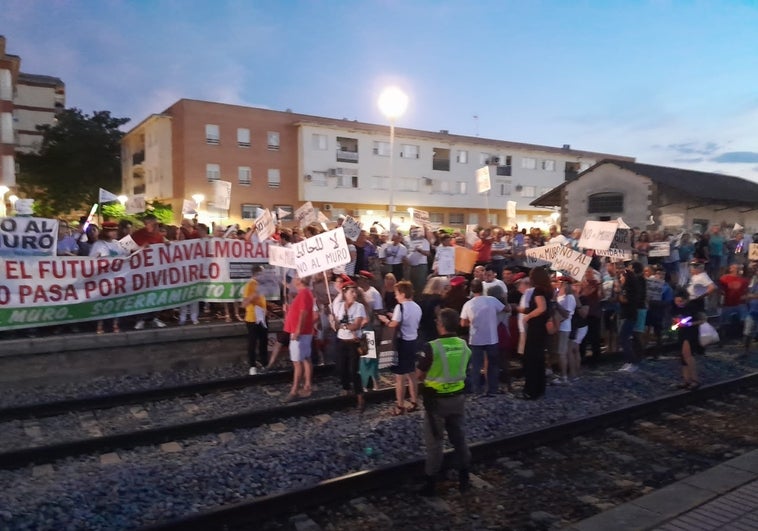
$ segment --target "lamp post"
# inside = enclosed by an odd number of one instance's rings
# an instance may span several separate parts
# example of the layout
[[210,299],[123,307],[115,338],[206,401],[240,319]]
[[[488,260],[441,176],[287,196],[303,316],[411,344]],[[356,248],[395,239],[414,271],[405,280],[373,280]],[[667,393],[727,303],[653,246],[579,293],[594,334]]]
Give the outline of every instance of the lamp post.
[[121,206],[125,208],[125,205],[128,199],[129,198],[125,195],[120,195],[116,197],[118,198],[117,199],[121,205]]
[[10,189],[4,185],[0,185],[0,217],[5,217],[7,214],[6,209],[5,198],[5,194],[7,194]]
[[395,122],[399,117],[403,115],[407,107],[408,101],[407,95],[397,87],[392,86],[385,89],[380,96],[378,102],[380,110],[390,123],[390,157],[389,180],[389,228],[391,235],[396,232],[392,220],[394,208],[394,130]]

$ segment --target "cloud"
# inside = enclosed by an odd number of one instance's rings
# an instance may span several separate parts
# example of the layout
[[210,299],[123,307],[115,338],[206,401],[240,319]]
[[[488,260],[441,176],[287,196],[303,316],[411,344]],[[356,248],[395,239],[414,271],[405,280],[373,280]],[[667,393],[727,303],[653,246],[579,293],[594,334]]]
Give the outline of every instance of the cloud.
[[721,163],[754,163],[758,162],[758,152],[740,151],[736,151],[734,152],[727,152],[710,159],[711,161]]
[[696,157],[694,158],[681,158],[673,159],[673,162],[680,163],[700,163],[704,161],[705,159],[701,157]]
[[[672,150],[684,155],[710,155],[717,151],[719,147],[717,143],[711,141],[703,144],[700,144],[696,142],[690,142],[675,144],[670,144],[664,147],[665,149]],[[659,145],[654,147],[660,147]]]

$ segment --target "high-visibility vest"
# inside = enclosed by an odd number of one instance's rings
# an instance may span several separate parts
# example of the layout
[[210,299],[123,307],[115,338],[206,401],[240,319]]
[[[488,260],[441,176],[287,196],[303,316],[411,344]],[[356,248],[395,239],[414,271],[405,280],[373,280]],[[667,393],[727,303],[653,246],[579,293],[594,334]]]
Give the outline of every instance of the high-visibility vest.
[[437,391],[438,395],[443,395],[452,393],[462,390],[465,384],[466,369],[471,355],[471,350],[463,339],[456,337],[438,338],[430,342],[433,354],[433,361],[424,381],[424,385]]

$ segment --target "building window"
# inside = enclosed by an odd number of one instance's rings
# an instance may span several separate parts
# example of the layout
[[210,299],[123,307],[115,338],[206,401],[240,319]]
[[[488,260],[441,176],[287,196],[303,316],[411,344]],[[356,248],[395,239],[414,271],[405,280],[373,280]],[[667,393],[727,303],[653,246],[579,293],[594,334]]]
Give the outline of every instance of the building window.
[[251,182],[251,171],[250,167],[238,167],[238,181],[240,185],[250,186]]
[[382,141],[373,141],[373,154],[380,156],[390,156],[390,143]]
[[432,169],[440,171],[450,171],[450,150],[445,148],[435,147],[433,153]]
[[541,166],[542,170],[549,171],[555,171],[555,160],[542,160],[541,162]]
[[337,177],[337,188],[358,188],[358,175],[342,175]]
[[468,151],[464,150],[458,150],[457,153],[456,158],[456,162],[462,164],[467,164],[468,162]]
[[478,225],[479,221],[479,217],[478,213],[469,213],[468,218],[468,224],[471,225]]
[[401,146],[400,157],[404,158],[415,159],[420,158],[419,149],[419,145],[402,144]]
[[6,69],[0,69],[0,100],[12,100],[13,96],[12,75],[10,70]]
[[268,184],[269,188],[276,189],[280,187],[280,169],[268,169]]
[[220,141],[220,131],[218,125],[210,124],[205,124],[205,131],[206,143],[213,145],[218,145]]
[[257,210],[262,208],[262,205],[258,204],[241,204],[241,216],[243,220],[256,220],[256,214]]
[[490,226],[497,226],[499,225],[498,220],[498,214],[496,213],[491,213],[489,216],[488,222]]
[[433,183],[432,188],[432,192],[436,193],[445,194],[451,194],[451,182],[440,179],[436,179]]
[[521,197],[531,198],[535,197],[536,192],[536,188],[533,186],[523,186],[521,193]]
[[456,184],[456,193],[459,194],[466,194],[467,192],[467,183],[464,181],[458,181]]
[[429,219],[430,223],[437,224],[443,224],[444,222],[444,214],[442,213],[433,213],[433,212],[429,214]]
[[450,226],[451,225],[463,225],[464,223],[464,214],[462,213],[450,213],[448,216]]
[[251,146],[250,139],[250,130],[246,128],[237,128],[237,141],[239,147],[249,148]]
[[280,137],[278,132],[267,132],[267,146],[268,150],[275,151],[279,151],[280,147]]
[[208,181],[215,181],[220,179],[220,168],[219,164],[206,164],[206,175]]
[[337,143],[336,162],[343,162],[358,163],[359,161],[358,146],[358,140],[354,138],[342,137],[337,137]]
[[523,157],[521,160],[521,168],[528,169],[536,169],[536,160],[535,158],[527,157]]
[[418,192],[418,187],[419,179],[415,178],[399,178],[398,181],[398,190],[403,191],[407,191]]
[[317,150],[324,151],[328,149],[328,140],[326,135],[322,134],[312,134],[312,149]]
[[371,189],[384,190],[388,189],[388,185],[389,179],[385,176],[373,176],[371,179]]
[[481,166],[486,165],[488,164],[491,157],[491,153],[480,152],[479,157],[479,165]]
[[598,213],[623,213],[624,209],[624,195],[620,193],[597,193],[589,196],[588,201],[588,207],[587,211],[589,214]]
[[312,185],[321,186],[327,186],[327,173],[322,171],[315,171],[306,176],[306,180],[310,182]]
[[495,181],[495,188],[496,193],[500,196],[510,196],[512,192],[512,186],[511,181]]

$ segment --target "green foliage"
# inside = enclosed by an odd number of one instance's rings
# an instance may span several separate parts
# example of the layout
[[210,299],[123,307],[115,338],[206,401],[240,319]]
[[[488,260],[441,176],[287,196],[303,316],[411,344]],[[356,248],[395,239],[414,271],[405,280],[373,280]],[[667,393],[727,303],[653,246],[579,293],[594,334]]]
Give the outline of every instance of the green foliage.
[[109,203],[101,206],[101,215],[104,220],[109,220],[118,221],[126,219],[138,226],[142,224],[142,220],[147,213],[155,215],[159,222],[169,225],[173,223],[173,210],[171,205],[162,203],[156,200],[147,202],[147,208],[146,212],[138,214],[127,214],[124,207],[119,203]]
[[108,111],[95,111],[91,116],[75,108],[59,112],[55,125],[40,126],[36,128],[44,134],[39,153],[19,154],[17,158],[20,165],[18,180],[19,189],[24,195],[35,199],[35,213],[49,217],[68,213],[73,210],[89,210],[90,206],[98,201],[99,187],[115,193],[121,189],[121,177],[120,142],[123,134],[118,128],[128,122],[129,118],[113,118]]

